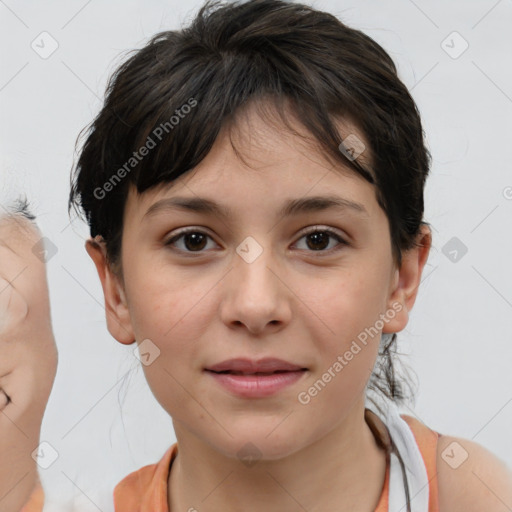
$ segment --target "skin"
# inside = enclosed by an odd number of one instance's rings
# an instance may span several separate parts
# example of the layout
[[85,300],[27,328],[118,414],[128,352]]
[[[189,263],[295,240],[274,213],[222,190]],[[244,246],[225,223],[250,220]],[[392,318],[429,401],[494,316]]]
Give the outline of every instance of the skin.
[[45,263],[35,256],[32,249],[42,235],[36,225],[20,214],[0,216],[0,510],[18,512],[25,503],[39,481],[36,463],[30,454],[38,446],[42,421],[55,376],[57,364],[57,352],[51,324],[49,298]]
[[[224,128],[208,155],[198,166],[167,187],[157,187],[139,195],[131,187],[125,207],[121,257],[123,276],[107,265],[105,245],[88,239],[85,246],[96,266],[103,287],[108,328],[113,337],[123,345],[149,339],[160,349],[160,355],[143,370],[156,398],[172,418],[179,449],[169,479],[169,510],[230,511],[374,511],[383,487],[386,459],[364,420],[365,387],[377,356],[380,336],[375,336],[307,406],[298,402],[297,395],[314,384],[366,327],[373,326],[378,318],[398,304],[402,307],[383,327],[382,333],[400,332],[407,324],[431,245],[431,233],[426,226],[417,237],[420,246],[404,253],[400,269],[393,262],[388,218],[378,204],[373,186],[351,171],[333,167],[315,146],[276,125],[269,124],[249,108],[232,136],[250,169],[234,154]],[[309,369],[300,381],[268,398],[246,399],[233,396],[215,382],[203,369],[228,358],[241,357],[278,357]],[[361,203],[367,212],[361,216],[348,209],[306,213],[283,219],[275,217],[286,199],[333,194]],[[234,215],[224,220],[211,215],[174,210],[143,218],[148,208],[162,198],[204,196],[230,207]],[[321,226],[333,228],[348,245],[331,238],[318,250],[305,232]],[[235,250],[247,236],[253,237],[264,250],[256,260],[248,264]],[[186,225],[208,234],[204,246],[182,236],[172,247],[164,244]],[[254,466],[246,467],[236,454],[248,441],[257,447],[262,457]],[[339,126],[365,141],[365,137],[346,121]],[[307,135],[297,123],[296,130]]]

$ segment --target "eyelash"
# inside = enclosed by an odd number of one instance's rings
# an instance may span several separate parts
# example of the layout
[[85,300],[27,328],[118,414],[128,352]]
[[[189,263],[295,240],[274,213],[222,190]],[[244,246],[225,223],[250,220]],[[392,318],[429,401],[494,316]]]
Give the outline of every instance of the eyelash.
[[[341,247],[336,247],[333,249],[328,250],[308,251],[309,252],[326,253],[330,253],[338,251],[344,246],[350,245],[335,231],[329,228],[315,227],[314,229],[302,234],[299,240],[309,235],[316,233],[326,233],[337,240]],[[205,235],[210,238],[211,238],[209,234],[196,228],[185,228],[167,241],[165,242],[164,246],[170,246],[185,235],[191,233],[197,233]],[[196,254],[200,254],[205,251],[184,251],[180,249],[172,248],[172,250],[183,253]]]

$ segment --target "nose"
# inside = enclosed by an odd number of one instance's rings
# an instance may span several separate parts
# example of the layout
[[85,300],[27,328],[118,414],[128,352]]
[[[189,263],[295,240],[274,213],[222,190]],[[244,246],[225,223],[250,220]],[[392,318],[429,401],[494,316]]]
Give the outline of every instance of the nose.
[[[256,257],[254,252],[250,254],[255,249],[249,246],[249,251],[244,254],[239,247],[232,268],[223,285],[220,311],[223,322],[232,328],[243,325],[252,335],[261,335],[268,331],[274,332],[282,328],[290,322],[291,316],[291,302],[293,295],[285,281],[284,272],[272,255],[271,250],[262,249]],[[240,248],[244,249],[243,243]]]

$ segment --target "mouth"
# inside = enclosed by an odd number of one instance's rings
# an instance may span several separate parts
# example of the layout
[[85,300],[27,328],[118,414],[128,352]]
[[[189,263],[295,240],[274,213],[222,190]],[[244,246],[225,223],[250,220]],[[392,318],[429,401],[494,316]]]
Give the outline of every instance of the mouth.
[[307,373],[309,369],[285,361],[272,358],[267,358],[257,361],[253,361],[246,359],[232,359],[204,369],[205,373],[209,374],[217,384],[234,396],[246,399],[262,399],[279,393],[299,382]]
[[205,370],[215,373],[220,374],[247,375],[270,375],[278,373],[293,372],[308,370],[304,367],[281,359],[271,357],[267,357],[259,360],[253,360],[246,358],[237,358],[229,359],[205,368]]

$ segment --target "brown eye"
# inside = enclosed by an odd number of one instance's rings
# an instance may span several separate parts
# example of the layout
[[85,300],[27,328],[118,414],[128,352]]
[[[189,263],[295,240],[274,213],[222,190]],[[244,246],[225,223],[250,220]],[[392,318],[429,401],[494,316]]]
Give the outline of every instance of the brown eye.
[[[212,238],[206,233],[197,229],[191,228],[180,231],[177,235],[170,239],[165,244],[166,246],[170,246],[180,252],[185,253],[199,253],[204,252],[203,250],[208,244],[208,239]],[[183,248],[176,247],[178,241],[182,242]]]
[[[304,233],[300,240],[305,239],[306,241],[306,248],[309,252],[330,253],[339,250],[348,244],[338,233],[328,228],[318,227],[305,233]],[[334,240],[338,243],[333,247],[329,247],[332,240]]]
[[184,241],[186,249],[191,251],[200,250],[205,247],[206,235],[200,232],[189,232],[191,233],[186,233],[182,236]]
[[332,237],[324,232],[318,231],[308,235],[308,241],[311,243],[307,246],[313,250],[319,250],[327,248],[329,245],[329,238]]

